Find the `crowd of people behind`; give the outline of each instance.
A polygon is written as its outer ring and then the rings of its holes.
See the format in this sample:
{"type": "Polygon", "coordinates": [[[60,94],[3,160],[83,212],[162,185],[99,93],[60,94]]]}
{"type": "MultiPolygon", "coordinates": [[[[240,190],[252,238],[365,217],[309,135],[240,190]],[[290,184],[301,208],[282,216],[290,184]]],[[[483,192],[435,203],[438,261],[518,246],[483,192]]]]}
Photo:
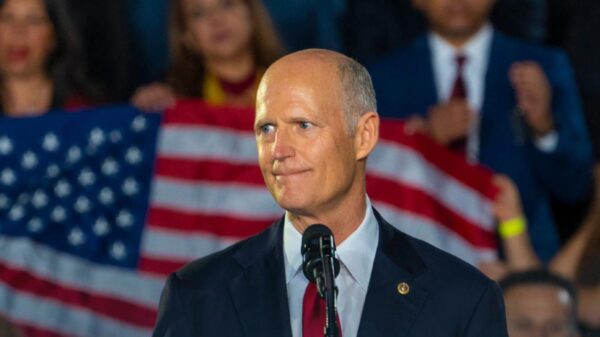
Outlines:
{"type": "Polygon", "coordinates": [[[160,111],[174,104],[178,98],[198,98],[217,105],[253,106],[258,82],[268,66],[287,52],[313,47],[340,50],[368,66],[376,91],[380,116],[406,119],[409,132],[422,132],[469,160],[484,164],[499,174],[495,181],[499,192],[493,211],[498,220],[502,261],[479,266],[487,275],[500,281],[505,292],[510,336],[532,336],[535,329],[557,336],[575,336],[581,326],[585,336],[600,336],[600,197],[600,50],[596,44],[600,34],[600,3],[595,0],[562,1],[558,0],[370,0],[287,1],[267,0],[163,0],[151,1],[1,0],[0,5],[0,114],[6,118],[39,115],[55,109],[71,110],[104,103],[129,102],[143,110],[160,111]]]}

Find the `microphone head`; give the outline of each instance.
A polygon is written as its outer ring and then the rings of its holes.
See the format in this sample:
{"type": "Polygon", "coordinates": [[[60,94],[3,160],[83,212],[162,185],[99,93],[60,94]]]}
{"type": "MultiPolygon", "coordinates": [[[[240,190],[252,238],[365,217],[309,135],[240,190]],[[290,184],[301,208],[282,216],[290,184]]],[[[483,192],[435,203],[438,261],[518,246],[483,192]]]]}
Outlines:
{"type": "Polygon", "coordinates": [[[332,231],[326,226],[322,224],[313,224],[306,229],[303,234],[302,239],[301,253],[303,257],[303,272],[306,278],[311,282],[316,282],[316,277],[323,272],[323,265],[322,256],[323,256],[333,259],[334,275],[337,276],[339,272],[339,262],[335,257],[335,241],[332,231]]]}

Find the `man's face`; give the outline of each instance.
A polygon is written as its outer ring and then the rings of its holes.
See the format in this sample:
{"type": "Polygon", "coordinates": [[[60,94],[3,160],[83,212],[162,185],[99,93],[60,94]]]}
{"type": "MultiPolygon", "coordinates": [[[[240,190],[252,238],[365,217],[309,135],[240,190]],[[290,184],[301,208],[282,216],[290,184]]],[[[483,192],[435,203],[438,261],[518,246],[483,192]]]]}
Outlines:
{"type": "Polygon", "coordinates": [[[522,285],[509,289],[505,294],[505,300],[508,330],[510,337],[532,337],[536,336],[545,337],[571,337],[577,335],[571,321],[571,309],[574,304],[568,293],[564,290],[552,285],[535,284],[533,285],[522,285]]]}
{"type": "Polygon", "coordinates": [[[308,63],[288,62],[274,68],[266,74],[258,93],[255,126],[256,137],[260,167],[267,186],[277,202],[283,208],[299,215],[318,215],[340,204],[358,179],[356,154],[354,144],[354,139],[347,131],[342,109],[340,85],[335,66],[314,60],[308,63]]]}
{"type": "Polygon", "coordinates": [[[427,18],[433,30],[444,36],[451,37],[466,37],[470,36],[478,31],[488,19],[489,14],[494,3],[494,0],[413,0],[414,6],[422,11],[427,18]]]}

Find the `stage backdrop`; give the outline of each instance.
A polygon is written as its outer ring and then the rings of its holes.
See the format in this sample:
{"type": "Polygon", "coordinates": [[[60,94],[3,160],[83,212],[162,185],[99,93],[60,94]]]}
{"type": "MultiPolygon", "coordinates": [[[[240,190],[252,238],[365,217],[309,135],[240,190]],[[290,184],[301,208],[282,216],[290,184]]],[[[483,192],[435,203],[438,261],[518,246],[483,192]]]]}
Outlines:
{"type": "MultiPolygon", "coordinates": [[[[216,251],[264,229],[283,214],[265,187],[257,163],[257,155],[253,131],[253,110],[210,106],[198,101],[181,101],[173,108],[160,114],[142,113],[130,107],[107,107],[71,113],[53,112],[39,118],[0,119],[0,312],[23,328],[28,336],[127,337],[150,336],[164,279],[183,264],[216,251]]],[[[382,121],[381,142],[368,160],[368,192],[373,203],[390,222],[407,233],[427,241],[473,264],[496,257],[495,224],[492,218],[490,202],[495,193],[489,170],[468,163],[421,135],[408,135],[401,121],[382,121]]]]}

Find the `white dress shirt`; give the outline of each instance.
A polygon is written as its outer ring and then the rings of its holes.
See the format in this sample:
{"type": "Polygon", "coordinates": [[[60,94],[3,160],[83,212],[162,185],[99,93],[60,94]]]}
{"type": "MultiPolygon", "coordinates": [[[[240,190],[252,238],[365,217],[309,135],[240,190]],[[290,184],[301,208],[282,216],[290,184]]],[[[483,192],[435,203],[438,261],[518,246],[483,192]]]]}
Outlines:
{"type": "MultiPolygon", "coordinates": [[[[449,100],[457,73],[457,65],[455,60],[457,55],[466,55],[466,61],[464,65],[462,74],[466,89],[467,101],[470,107],[476,114],[467,139],[467,158],[472,161],[477,161],[479,150],[479,141],[480,111],[483,105],[485,94],[485,82],[493,35],[493,27],[488,23],[459,50],[432,31],[429,35],[429,42],[432,54],[432,65],[435,84],[439,100],[444,103],[449,100]]],[[[536,146],[542,151],[551,152],[556,148],[558,141],[558,135],[555,131],[545,136],[535,139],[536,146]]]]}
{"type": "MultiPolygon", "coordinates": [[[[367,196],[365,215],[362,222],[356,230],[337,247],[337,257],[340,262],[340,272],[336,279],[336,284],[338,288],[337,307],[343,337],[356,337],[362,313],[379,238],[379,228],[377,220],[374,215],[369,198],[367,196]]],[[[286,212],[284,224],[284,234],[283,239],[288,300],[292,333],[292,337],[302,337],[302,324],[303,298],[308,282],[302,271],[302,265],[301,244],[302,236],[289,220],[288,212],[286,212]]]]}

